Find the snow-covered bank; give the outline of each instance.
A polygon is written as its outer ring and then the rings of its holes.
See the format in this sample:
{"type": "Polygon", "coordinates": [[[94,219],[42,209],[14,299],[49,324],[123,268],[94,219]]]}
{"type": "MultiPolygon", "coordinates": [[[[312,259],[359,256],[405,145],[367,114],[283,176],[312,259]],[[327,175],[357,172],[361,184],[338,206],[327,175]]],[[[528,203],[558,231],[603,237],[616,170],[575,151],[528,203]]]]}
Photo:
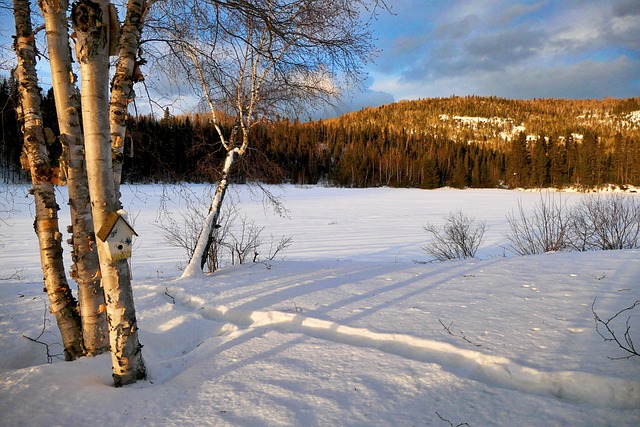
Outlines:
{"type": "MultiPolygon", "coordinates": [[[[150,380],[120,389],[111,388],[109,356],[47,364],[44,348],[21,337],[40,334],[44,310],[41,277],[27,202],[9,220],[11,227],[2,226],[1,277],[15,277],[0,281],[0,410],[3,425],[81,425],[104,423],[119,425],[422,425],[445,426],[466,422],[473,426],[495,425],[512,426],[587,425],[636,426],[640,419],[640,360],[609,360],[622,352],[595,333],[591,303],[602,317],[610,316],[639,298],[640,251],[547,254],[528,257],[503,257],[507,214],[521,199],[528,208],[540,199],[537,194],[494,190],[432,190],[283,188],[289,219],[264,215],[261,200],[251,201],[244,190],[238,196],[246,213],[274,235],[292,235],[295,243],[283,254],[287,259],[233,267],[199,280],[175,280],[184,257],[180,250],[167,247],[155,222],[160,187],[151,186],[127,187],[128,208],[139,236],[133,257],[134,285],[143,353],[149,368],[150,380]],[[412,261],[426,257],[419,247],[425,243],[424,223],[440,221],[450,211],[459,209],[488,222],[488,231],[479,259],[421,265],[412,261]]],[[[54,326],[48,326],[43,341],[59,342],[54,326]]],[[[630,331],[640,331],[640,316],[633,314],[630,331]]],[[[569,204],[583,195],[566,195],[569,204]]]]}

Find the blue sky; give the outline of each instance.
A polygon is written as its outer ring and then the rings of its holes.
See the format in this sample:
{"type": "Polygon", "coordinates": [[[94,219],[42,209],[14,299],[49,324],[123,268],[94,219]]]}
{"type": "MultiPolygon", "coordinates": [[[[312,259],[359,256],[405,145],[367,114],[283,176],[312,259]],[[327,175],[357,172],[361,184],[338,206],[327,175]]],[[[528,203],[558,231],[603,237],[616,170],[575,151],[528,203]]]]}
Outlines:
{"type": "MultiPolygon", "coordinates": [[[[640,0],[433,0],[387,0],[394,13],[380,12],[370,25],[379,51],[374,62],[364,67],[368,75],[364,83],[364,92],[357,92],[345,100],[339,112],[343,112],[408,99],[457,95],[492,95],[509,98],[592,98],[640,96],[640,0]]],[[[13,22],[6,9],[0,9],[2,16],[1,36],[7,37],[13,22]]],[[[3,56],[13,52],[1,51],[3,56]]]]}
{"type": "Polygon", "coordinates": [[[369,76],[365,83],[366,93],[355,94],[348,108],[353,109],[368,104],[386,103],[406,99],[474,94],[526,99],[535,98],[592,98],[640,96],[640,0],[550,0],[528,1],[492,0],[400,0],[390,2],[394,14],[381,13],[371,25],[380,51],[374,63],[366,67],[369,76]]]}

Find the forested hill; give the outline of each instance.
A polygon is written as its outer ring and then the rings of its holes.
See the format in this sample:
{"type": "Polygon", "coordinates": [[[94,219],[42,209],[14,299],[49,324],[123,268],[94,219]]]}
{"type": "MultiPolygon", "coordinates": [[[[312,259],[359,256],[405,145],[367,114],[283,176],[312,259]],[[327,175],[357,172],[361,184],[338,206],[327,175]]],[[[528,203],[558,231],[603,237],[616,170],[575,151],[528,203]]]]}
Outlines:
{"type": "Polygon", "coordinates": [[[288,159],[285,168],[296,182],[315,181],[327,176],[330,183],[347,186],[370,186],[383,185],[433,188],[442,186],[471,187],[517,186],[521,187],[574,186],[590,187],[607,183],[640,185],[640,98],[595,100],[574,100],[546,99],[529,101],[470,96],[405,101],[373,108],[368,108],[333,119],[305,124],[277,122],[275,128],[287,128],[270,137],[269,149],[288,159]]]}
{"type": "MultiPolygon", "coordinates": [[[[519,100],[471,96],[405,101],[346,114],[337,118],[306,123],[279,118],[270,122],[264,121],[252,129],[250,151],[232,174],[235,181],[256,180],[273,183],[317,184],[344,186],[385,186],[431,188],[446,186],[461,187],[556,187],[581,186],[586,189],[607,184],[640,186],[640,98],[593,100],[565,100],[559,99],[519,100]]],[[[128,127],[124,176],[128,182],[171,181],[216,181],[225,153],[206,115],[173,116],[167,111],[162,119],[146,116],[130,117],[128,127]]],[[[3,181],[16,180],[21,142],[7,84],[0,86],[0,103],[3,107],[2,171],[3,181]]],[[[45,125],[57,133],[52,95],[48,92],[43,103],[45,125]]],[[[230,134],[232,123],[227,123],[223,130],[230,134]]]]}
{"type": "Polygon", "coordinates": [[[400,102],[346,114],[329,122],[333,124],[337,123],[342,126],[365,126],[371,124],[393,133],[407,133],[431,135],[441,132],[449,138],[471,142],[493,142],[500,143],[511,140],[521,132],[531,135],[560,136],[568,137],[573,133],[597,132],[602,136],[614,136],[617,132],[626,133],[637,132],[640,125],[640,98],[593,100],[573,100],[555,99],[515,100],[493,97],[463,97],[435,98],[400,102]]]}

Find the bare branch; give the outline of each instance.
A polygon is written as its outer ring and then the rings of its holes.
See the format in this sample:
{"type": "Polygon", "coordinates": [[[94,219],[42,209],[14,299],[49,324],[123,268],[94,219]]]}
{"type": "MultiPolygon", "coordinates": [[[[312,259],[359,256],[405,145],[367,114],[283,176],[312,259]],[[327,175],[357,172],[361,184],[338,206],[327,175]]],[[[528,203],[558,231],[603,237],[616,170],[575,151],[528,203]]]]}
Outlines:
{"type": "Polygon", "coordinates": [[[631,316],[628,316],[625,323],[625,328],[622,338],[614,329],[611,323],[622,314],[628,311],[635,309],[635,307],[640,306],[640,300],[636,300],[632,305],[619,311],[611,317],[606,320],[601,319],[595,310],[596,299],[594,299],[591,307],[594,318],[597,333],[607,342],[614,342],[623,350],[629,354],[627,356],[619,357],[608,357],[613,360],[628,359],[635,356],[640,356],[640,354],[635,348],[630,332],[631,328],[630,323],[631,316]],[[604,331],[603,331],[599,328],[604,328],[604,331]]]}
{"type": "MultiPolygon", "coordinates": [[[[449,420],[444,418],[437,412],[435,412],[438,417],[443,421],[448,423],[451,427],[454,427],[454,424],[449,420]]],[[[455,425],[455,427],[459,427],[466,426],[470,427],[471,426],[467,423],[466,422],[455,425]]]]}
{"type": "Polygon", "coordinates": [[[448,333],[452,336],[458,336],[468,343],[473,345],[477,347],[481,347],[481,345],[480,344],[476,344],[469,340],[462,332],[459,334],[454,334],[451,329],[451,326],[452,328],[454,322],[452,321],[447,327],[439,318],[439,322],[448,333]]]}
{"type": "MultiPolygon", "coordinates": [[[[32,338],[28,336],[23,334],[22,337],[27,339],[33,342],[41,345],[45,347],[47,359],[47,363],[49,364],[53,363],[54,358],[57,359],[64,360],[64,354],[62,353],[53,354],[51,350],[52,345],[40,340],[40,339],[45,333],[49,323],[47,316],[48,309],[46,301],[42,300],[44,305],[43,321],[42,328],[39,334],[36,338],[32,338]]],[[[62,346],[59,342],[57,345],[62,346]]]]}

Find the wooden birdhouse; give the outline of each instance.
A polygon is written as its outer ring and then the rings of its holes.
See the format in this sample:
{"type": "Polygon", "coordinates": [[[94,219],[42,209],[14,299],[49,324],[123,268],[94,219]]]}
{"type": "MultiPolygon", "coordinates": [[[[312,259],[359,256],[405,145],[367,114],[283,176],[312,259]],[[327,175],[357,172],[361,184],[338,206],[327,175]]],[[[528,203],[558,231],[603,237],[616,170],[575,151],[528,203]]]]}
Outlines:
{"type": "Polygon", "coordinates": [[[137,236],[137,234],[125,218],[127,212],[119,211],[118,213],[114,212],[109,213],[105,222],[96,234],[102,244],[105,245],[105,250],[111,261],[117,261],[131,257],[132,249],[133,236],[137,236]]]}

